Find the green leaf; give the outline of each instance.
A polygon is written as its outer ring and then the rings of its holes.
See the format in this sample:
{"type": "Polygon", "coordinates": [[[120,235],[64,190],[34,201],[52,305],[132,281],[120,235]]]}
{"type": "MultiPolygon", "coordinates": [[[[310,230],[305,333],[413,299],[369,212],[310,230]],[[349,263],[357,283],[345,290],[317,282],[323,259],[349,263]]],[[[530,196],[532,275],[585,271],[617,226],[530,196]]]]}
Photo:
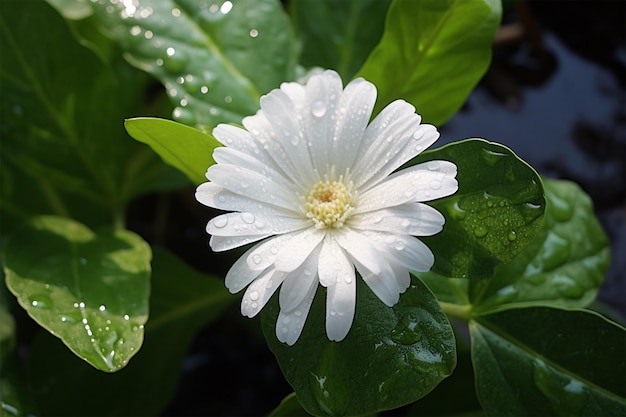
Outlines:
{"type": "Polygon", "coordinates": [[[150,318],[145,327],[145,341],[141,350],[122,371],[114,374],[106,374],[97,371],[73,357],[54,338],[42,336],[37,339],[34,345],[29,366],[30,379],[34,384],[34,394],[43,415],[102,416],[153,416],[160,415],[173,396],[178,383],[184,359],[193,340],[199,330],[217,319],[223,311],[234,299],[225,288],[223,280],[196,272],[175,256],[163,249],[155,247],[152,265],[152,285],[150,301],[150,318]]]}
{"type": "Polygon", "coordinates": [[[345,81],[351,79],[365,61],[368,55],[380,39],[383,32],[385,16],[391,0],[347,0],[342,1],[326,0],[300,0],[290,3],[290,12],[293,17],[296,34],[302,41],[302,49],[301,64],[310,67],[332,68],[338,72],[345,81]]]}
{"type": "Polygon", "coordinates": [[[138,141],[148,144],[154,151],[162,157],[165,162],[181,171],[196,185],[206,181],[204,174],[209,166],[215,163],[212,157],[213,150],[221,144],[211,136],[193,128],[169,120],[154,118],[133,118],[125,121],[125,126],[129,134],[138,141]]]}
{"type": "Polygon", "coordinates": [[[500,23],[501,11],[501,2],[497,0],[393,0],[387,15],[383,37],[370,55],[358,74],[377,85],[379,95],[375,112],[379,111],[390,102],[398,98],[403,98],[413,104],[426,122],[441,125],[459,109],[489,66],[493,38],[500,23]]]}
{"type": "Polygon", "coordinates": [[[302,333],[295,345],[288,346],[279,342],[275,335],[275,326],[279,308],[276,295],[265,307],[262,314],[263,331],[270,348],[277,358],[284,375],[295,391],[300,402],[306,411],[314,415],[357,415],[372,414],[382,410],[393,409],[421,398],[452,372],[456,363],[455,339],[449,323],[431,292],[418,279],[401,297],[399,303],[392,308],[385,306],[359,279],[357,286],[357,305],[355,318],[351,330],[343,341],[337,343],[328,340],[325,331],[325,291],[320,287],[315,298],[302,333]]]}
{"type": "Polygon", "coordinates": [[[540,229],[543,221],[545,205],[542,182],[538,174],[527,164],[516,156],[513,151],[501,145],[480,139],[468,139],[426,152],[418,156],[415,163],[436,159],[452,161],[457,165],[459,188],[454,195],[429,203],[447,217],[443,231],[434,236],[421,238],[435,254],[435,263],[431,271],[443,277],[472,278],[492,277],[497,266],[510,260],[533,240],[540,229]]]}
{"type": "Polygon", "coordinates": [[[96,216],[84,215],[88,211],[105,211],[110,219],[119,218],[129,200],[140,193],[180,184],[178,177],[146,148],[129,139],[122,126],[123,118],[138,113],[147,77],[122,61],[111,67],[105,66],[94,53],[79,44],[72,35],[66,22],[46,2],[33,0],[5,2],[0,20],[0,48],[3,58],[0,62],[0,79],[3,87],[0,96],[0,117],[2,121],[2,174],[9,173],[9,178],[3,178],[3,207],[17,214],[30,211],[41,212],[39,200],[51,204],[47,212],[89,220],[96,216]],[[81,203],[81,208],[74,207],[76,200],[72,195],[92,204],[81,203]],[[26,184],[19,176],[28,176],[34,180],[26,184]],[[45,28],[45,36],[32,28],[45,28]],[[31,185],[27,194],[19,187],[31,185]]]}
{"type": "Polygon", "coordinates": [[[299,402],[295,393],[291,393],[285,397],[277,407],[268,414],[268,417],[282,417],[301,416],[305,416],[309,415],[302,407],[299,402]]]}
{"type": "Polygon", "coordinates": [[[221,122],[241,122],[242,117],[253,114],[257,111],[260,95],[279,86],[281,82],[294,79],[296,62],[295,41],[288,18],[277,0],[249,0],[204,2],[195,0],[164,0],[156,2],[139,2],[130,6],[123,2],[92,3],[95,18],[101,30],[121,46],[129,62],[160,80],[175,106],[173,116],[180,122],[207,130],[221,122]]]}
{"type": "Polygon", "coordinates": [[[470,322],[472,345],[472,357],[476,374],[477,390],[482,406],[488,415],[509,416],[548,415],[573,416],[621,416],[626,414],[626,372],[624,361],[626,354],[625,333],[623,328],[595,313],[583,310],[566,310],[539,307],[509,310],[479,317],[470,322]]]}
{"type": "Polygon", "coordinates": [[[148,317],[148,300],[150,288],[150,247],[138,236],[128,231],[103,230],[95,233],[83,225],[68,219],[50,216],[41,216],[33,219],[25,226],[14,233],[6,244],[4,263],[7,287],[17,298],[20,304],[35,321],[59,338],[77,355],[99,370],[114,372],[124,367],[131,357],[137,353],[143,341],[143,327],[148,317]]]}
{"type": "Polygon", "coordinates": [[[494,278],[490,280],[470,283],[469,292],[471,301],[477,311],[483,311],[526,305],[544,305],[558,307],[585,307],[594,300],[610,263],[610,256],[607,238],[600,223],[594,215],[591,199],[575,184],[567,181],[545,180],[546,202],[546,218],[543,229],[533,242],[511,262],[497,268],[494,278]]]}

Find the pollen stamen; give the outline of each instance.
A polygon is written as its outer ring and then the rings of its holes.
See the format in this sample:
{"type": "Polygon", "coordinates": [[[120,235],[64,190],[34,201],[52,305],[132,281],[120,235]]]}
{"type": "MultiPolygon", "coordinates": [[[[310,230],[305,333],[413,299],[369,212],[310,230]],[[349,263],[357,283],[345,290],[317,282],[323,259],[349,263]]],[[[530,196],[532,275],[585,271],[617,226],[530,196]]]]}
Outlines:
{"type": "Polygon", "coordinates": [[[343,182],[325,180],[317,183],[312,187],[305,197],[305,202],[304,207],[307,213],[306,215],[313,220],[317,228],[341,228],[346,220],[355,208],[351,205],[352,199],[352,194],[343,182]]]}

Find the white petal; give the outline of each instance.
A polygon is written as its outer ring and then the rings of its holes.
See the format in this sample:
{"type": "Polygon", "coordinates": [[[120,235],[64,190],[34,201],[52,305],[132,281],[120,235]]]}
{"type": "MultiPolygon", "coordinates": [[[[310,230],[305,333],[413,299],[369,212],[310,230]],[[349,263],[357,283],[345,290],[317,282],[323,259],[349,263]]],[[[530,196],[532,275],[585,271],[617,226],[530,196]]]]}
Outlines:
{"type": "Polygon", "coordinates": [[[245,130],[236,126],[224,124],[220,124],[213,129],[212,134],[215,138],[217,140],[224,145],[245,152],[250,150],[250,145],[254,143],[249,133],[245,130]]]}
{"type": "Polygon", "coordinates": [[[231,293],[235,293],[240,291],[252,282],[257,277],[265,270],[253,270],[249,268],[247,260],[248,256],[261,244],[257,244],[241,256],[232,266],[226,275],[225,280],[225,284],[231,293]]]}
{"type": "Polygon", "coordinates": [[[229,211],[252,212],[262,215],[265,218],[269,217],[280,218],[302,218],[301,212],[289,210],[251,199],[245,196],[231,192],[220,186],[212,182],[206,182],[198,186],[196,190],[195,196],[198,201],[206,206],[229,211]]]}
{"type": "MultiPolygon", "coordinates": [[[[339,175],[351,170],[355,158],[359,149],[376,100],[376,89],[374,85],[358,77],[348,84],[341,95],[335,117],[335,128],[333,135],[332,150],[330,154],[331,166],[335,167],[339,175]]],[[[318,161],[317,166],[323,165],[318,161]]]]}
{"type": "Polygon", "coordinates": [[[345,227],[334,234],[334,235],[338,244],[349,254],[352,259],[358,261],[374,274],[382,274],[387,262],[381,261],[379,254],[375,246],[367,240],[363,234],[353,231],[345,227]]]}
{"type": "Polygon", "coordinates": [[[392,263],[396,263],[408,269],[420,272],[428,272],[434,263],[434,256],[431,250],[422,242],[418,239],[411,236],[403,235],[398,235],[376,232],[363,232],[363,235],[376,246],[383,255],[393,260],[392,263]]]}
{"type": "Polygon", "coordinates": [[[456,165],[447,161],[432,161],[410,167],[391,175],[385,180],[364,193],[359,198],[359,202],[354,212],[356,214],[400,205],[412,201],[428,201],[447,196],[457,191],[458,184],[455,178],[456,172],[456,165]]]}
{"type": "Polygon", "coordinates": [[[298,181],[298,176],[299,170],[288,157],[285,151],[280,145],[280,143],[271,125],[267,119],[263,111],[259,110],[256,115],[247,117],[242,120],[243,124],[249,132],[258,147],[272,160],[276,171],[283,173],[285,178],[289,178],[296,182],[298,181]]]}
{"type": "Polygon", "coordinates": [[[382,273],[376,273],[355,259],[353,259],[355,265],[358,271],[361,275],[364,281],[368,286],[381,301],[388,306],[391,307],[398,302],[401,290],[392,267],[379,255],[379,263],[384,265],[384,267],[380,267],[382,273]]]}
{"type": "Polygon", "coordinates": [[[259,235],[227,236],[211,236],[209,243],[213,251],[218,252],[229,250],[243,246],[260,240],[270,236],[269,234],[267,235],[259,235]]]}
{"type": "Polygon", "coordinates": [[[294,211],[299,209],[299,201],[294,195],[294,191],[277,178],[270,178],[260,173],[230,165],[220,164],[215,164],[210,167],[207,172],[207,176],[211,181],[224,188],[234,193],[246,196],[246,197],[294,211]]]}
{"type": "Polygon", "coordinates": [[[394,207],[363,213],[353,215],[349,221],[350,227],[362,230],[373,230],[389,232],[397,234],[406,234],[418,236],[431,236],[441,231],[445,222],[445,217],[437,210],[425,204],[411,202],[394,207]]]}
{"type": "Polygon", "coordinates": [[[373,120],[364,133],[362,144],[356,157],[356,162],[353,171],[353,180],[357,188],[362,188],[365,183],[392,160],[396,159],[411,140],[413,135],[420,127],[421,117],[415,113],[414,107],[402,100],[397,100],[390,104],[373,120]]]}
{"type": "Polygon", "coordinates": [[[269,94],[261,98],[261,106],[266,117],[273,129],[280,145],[285,152],[287,156],[298,170],[298,179],[305,183],[309,183],[314,181],[313,169],[310,155],[303,128],[298,119],[294,104],[286,93],[280,90],[274,90],[269,94]]]}
{"type": "Polygon", "coordinates": [[[269,300],[273,294],[283,281],[285,274],[278,272],[273,269],[270,269],[253,281],[247,289],[242,299],[241,310],[242,315],[252,318],[257,315],[269,300]]]}
{"type": "Polygon", "coordinates": [[[335,123],[330,116],[335,117],[338,105],[339,97],[341,96],[343,87],[341,79],[335,71],[324,71],[323,73],[314,75],[309,79],[305,87],[306,94],[304,107],[307,111],[302,115],[306,137],[313,164],[313,168],[322,174],[330,172],[335,128],[335,123]]]}
{"type": "Polygon", "coordinates": [[[253,270],[264,270],[274,264],[281,248],[289,242],[295,233],[301,233],[299,232],[291,232],[293,233],[275,236],[255,246],[254,250],[248,252],[246,258],[248,266],[253,270]]]}
{"type": "Polygon", "coordinates": [[[317,272],[316,268],[318,263],[319,251],[318,247],[299,268],[288,274],[283,282],[279,295],[279,302],[281,311],[286,312],[290,311],[300,305],[309,291],[311,285],[318,285],[317,272]]]}
{"type": "Polygon", "coordinates": [[[209,233],[216,236],[243,236],[247,235],[251,236],[262,235],[267,236],[275,234],[282,234],[303,229],[311,226],[311,220],[302,218],[281,217],[267,216],[246,212],[241,213],[237,212],[232,212],[215,217],[208,222],[206,230],[209,233]]]}
{"type": "Polygon", "coordinates": [[[296,343],[302,331],[312,303],[313,302],[318,286],[315,282],[315,285],[311,285],[306,295],[300,305],[288,312],[280,311],[277,321],[275,331],[278,340],[291,346],[296,343]]]}
{"type": "Polygon", "coordinates": [[[354,265],[351,263],[346,254],[336,241],[332,233],[327,233],[321,247],[319,258],[318,271],[320,284],[326,287],[333,285],[339,280],[345,280],[347,281],[354,280],[354,265]]]}
{"type": "Polygon", "coordinates": [[[330,340],[339,342],[344,339],[351,327],[355,313],[356,299],[356,281],[354,278],[354,270],[351,264],[352,277],[349,281],[345,279],[338,279],[332,285],[328,286],[326,308],[326,329],[327,335],[330,340]]]}
{"type": "Polygon", "coordinates": [[[293,271],[302,265],[311,255],[324,237],[325,233],[321,230],[310,228],[292,234],[292,238],[288,244],[282,246],[274,263],[276,269],[283,272],[289,272],[293,271]]]}
{"type": "Polygon", "coordinates": [[[268,166],[281,173],[281,171],[266,150],[255,141],[252,134],[246,130],[239,127],[225,124],[219,124],[212,132],[213,136],[222,143],[227,146],[227,149],[233,149],[253,157],[268,166]]]}
{"type": "MultiPolygon", "coordinates": [[[[398,147],[394,148],[393,152],[377,161],[376,168],[370,171],[366,177],[368,181],[357,183],[361,190],[366,190],[373,187],[406,162],[434,143],[439,137],[439,133],[434,126],[421,124],[415,128],[411,128],[409,132],[408,140],[398,143],[398,147]]],[[[364,178],[359,178],[360,181],[364,181],[364,178]]]]}

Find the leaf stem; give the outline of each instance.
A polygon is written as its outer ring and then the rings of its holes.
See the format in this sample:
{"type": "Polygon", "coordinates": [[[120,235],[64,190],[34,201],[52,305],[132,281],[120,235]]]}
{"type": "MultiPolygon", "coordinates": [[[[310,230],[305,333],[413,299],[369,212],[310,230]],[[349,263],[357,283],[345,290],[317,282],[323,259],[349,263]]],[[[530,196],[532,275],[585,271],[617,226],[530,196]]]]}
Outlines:
{"type": "Polygon", "coordinates": [[[448,316],[454,318],[459,319],[466,322],[471,318],[472,305],[468,304],[464,305],[460,305],[451,303],[443,302],[439,301],[440,305],[444,313],[448,316]]]}

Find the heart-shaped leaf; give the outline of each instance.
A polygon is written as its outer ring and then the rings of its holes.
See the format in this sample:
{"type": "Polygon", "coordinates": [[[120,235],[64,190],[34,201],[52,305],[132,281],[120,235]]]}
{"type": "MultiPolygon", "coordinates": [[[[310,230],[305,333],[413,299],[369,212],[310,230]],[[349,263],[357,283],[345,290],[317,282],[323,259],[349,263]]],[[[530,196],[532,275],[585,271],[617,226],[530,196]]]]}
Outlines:
{"type": "Polygon", "coordinates": [[[150,267],[151,251],[149,245],[132,232],[120,230],[105,230],[94,232],[81,224],[65,218],[49,216],[40,216],[32,219],[27,225],[13,233],[6,245],[4,263],[7,287],[17,298],[20,304],[35,321],[59,338],[77,355],[98,369],[108,372],[114,372],[124,367],[132,356],[138,352],[143,342],[143,327],[148,317],[148,301],[150,289],[150,267]]]}
{"type": "Polygon", "coordinates": [[[504,146],[480,139],[470,139],[450,144],[419,155],[414,162],[422,162],[434,159],[452,161],[457,165],[459,188],[456,193],[446,198],[429,203],[446,216],[446,223],[442,232],[434,236],[422,238],[435,254],[435,263],[431,271],[445,277],[470,278],[484,278],[492,276],[497,266],[510,260],[533,240],[541,228],[545,206],[542,182],[535,170],[504,146]]]}
{"type": "Polygon", "coordinates": [[[265,307],[262,314],[263,330],[271,350],[276,356],[283,373],[296,392],[298,399],[307,412],[317,415],[364,415],[395,408],[415,401],[427,394],[442,380],[450,374],[456,365],[456,349],[454,335],[448,320],[433,295],[420,280],[415,279],[413,284],[401,297],[399,303],[392,308],[386,306],[359,280],[357,287],[357,304],[355,320],[348,335],[341,343],[329,341],[325,332],[325,290],[319,288],[301,336],[294,346],[288,346],[279,342],[274,334],[279,309],[276,297],[265,307]]]}
{"type": "Polygon", "coordinates": [[[469,289],[470,298],[475,310],[484,311],[523,305],[547,305],[557,307],[584,307],[594,300],[610,263],[608,240],[598,220],[594,217],[591,199],[575,184],[567,181],[545,180],[546,200],[546,218],[543,229],[533,242],[511,262],[497,268],[493,279],[471,283],[469,289]]]}

